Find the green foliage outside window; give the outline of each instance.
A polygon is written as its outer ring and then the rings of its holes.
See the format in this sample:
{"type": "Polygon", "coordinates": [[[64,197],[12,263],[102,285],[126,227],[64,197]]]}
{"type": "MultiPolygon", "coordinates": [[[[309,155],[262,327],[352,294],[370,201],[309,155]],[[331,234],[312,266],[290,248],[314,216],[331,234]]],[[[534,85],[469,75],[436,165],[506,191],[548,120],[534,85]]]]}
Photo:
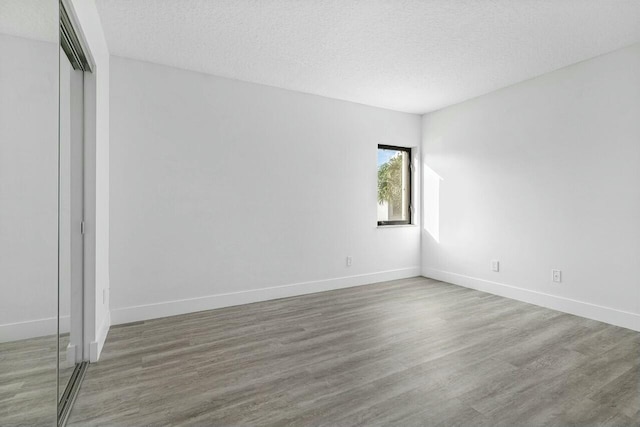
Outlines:
{"type": "Polygon", "coordinates": [[[385,201],[391,206],[400,206],[402,202],[402,198],[403,188],[402,189],[403,159],[402,154],[399,153],[378,167],[378,203],[382,205],[385,201]]]}

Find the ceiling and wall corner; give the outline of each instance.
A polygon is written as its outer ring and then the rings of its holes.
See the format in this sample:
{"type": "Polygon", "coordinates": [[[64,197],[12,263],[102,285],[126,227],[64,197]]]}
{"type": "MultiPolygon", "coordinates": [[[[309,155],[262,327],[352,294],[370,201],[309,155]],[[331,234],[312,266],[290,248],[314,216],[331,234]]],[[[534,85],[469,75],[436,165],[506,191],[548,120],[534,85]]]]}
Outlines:
{"type": "Polygon", "coordinates": [[[14,1],[0,1],[0,34],[10,35],[32,40],[58,43],[58,38],[56,33],[52,33],[50,29],[51,23],[48,17],[57,16],[58,12],[58,3],[55,1],[41,0],[22,0],[18,2],[14,1]]]}
{"type": "Polygon", "coordinates": [[[310,1],[198,0],[96,0],[111,54],[195,71],[411,113],[425,113],[621,48],[640,41],[640,2],[636,0],[565,0],[561,1],[465,0],[310,1]]]}

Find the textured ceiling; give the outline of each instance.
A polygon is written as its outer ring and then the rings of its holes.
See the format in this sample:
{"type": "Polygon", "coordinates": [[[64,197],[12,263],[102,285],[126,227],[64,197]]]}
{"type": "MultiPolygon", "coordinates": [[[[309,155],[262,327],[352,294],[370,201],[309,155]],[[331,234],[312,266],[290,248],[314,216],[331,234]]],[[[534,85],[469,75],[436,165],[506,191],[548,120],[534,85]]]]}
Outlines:
{"type": "Polygon", "coordinates": [[[58,0],[0,0],[0,34],[5,34],[43,41],[52,42],[58,42],[58,37],[59,31],[58,0]]]}
{"type": "Polygon", "coordinates": [[[640,0],[96,0],[112,54],[253,82],[402,111],[422,113],[443,107],[640,41],[640,0]]]}

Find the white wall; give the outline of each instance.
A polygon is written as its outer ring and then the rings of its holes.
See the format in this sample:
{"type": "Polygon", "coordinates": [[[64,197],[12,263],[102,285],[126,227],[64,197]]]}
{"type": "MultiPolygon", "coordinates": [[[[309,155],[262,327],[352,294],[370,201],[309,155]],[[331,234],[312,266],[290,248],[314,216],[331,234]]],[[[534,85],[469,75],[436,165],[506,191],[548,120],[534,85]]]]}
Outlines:
{"type": "Polygon", "coordinates": [[[85,273],[85,344],[89,345],[85,350],[85,357],[95,362],[99,357],[110,326],[109,299],[109,230],[110,222],[109,193],[109,97],[109,64],[110,56],[100,20],[94,0],[65,0],[72,19],[80,31],[79,35],[87,47],[95,65],[94,72],[85,74],[85,218],[86,225],[84,269],[85,273]]]}
{"type": "MultiPolygon", "coordinates": [[[[0,291],[0,342],[53,334],[57,332],[58,269],[58,44],[0,34],[0,291]]],[[[61,309],[68,317],[68,292],[61,309]]]]}
{"type": "Polygon", "coordinates": [[[422,265],[424,275],[640,330],[640,44],[565,68],[542,76],[424,116],[423,121],[423,152],[425,189],[422,265]],[[551,283],[551,268],[563,270],[562,283],[551,283]],[[490,259],[500,260],[501,272],[495,273],[490,270],[490,259]]]}
{"type": "Polygon", "coordinates": [[[242,82],[116,57],[111,58],[111,306],[113,323],[136,320],[419,274],[419,226],[378,229],[376,215],[377,143],[420,146],[420,117],[351,103],[242,82]],[[353,256],[353,266],[346,267],[345,257],[353,256]]]}

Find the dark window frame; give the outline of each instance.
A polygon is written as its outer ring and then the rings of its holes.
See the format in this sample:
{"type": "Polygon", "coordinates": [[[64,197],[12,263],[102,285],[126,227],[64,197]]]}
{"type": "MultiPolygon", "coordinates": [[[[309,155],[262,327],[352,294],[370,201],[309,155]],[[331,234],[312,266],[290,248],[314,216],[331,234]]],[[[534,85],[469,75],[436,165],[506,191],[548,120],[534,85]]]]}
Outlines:
{"type": "Polygon", "coordinates": [[[379,144],[377,149],[403,151],[407,153],[409,160],[407,167],[409,168],[408,174],[409,178],[407,191],[409,195],[409,202],[407,208],[407,220],[376,221],[378,226],[405,225],[412,225],[413,196],[412,192],[413,182],[413,166],[411,154],[412,154],[412,149],[408,147],[395,146],[383,144],[379,144]]]}

